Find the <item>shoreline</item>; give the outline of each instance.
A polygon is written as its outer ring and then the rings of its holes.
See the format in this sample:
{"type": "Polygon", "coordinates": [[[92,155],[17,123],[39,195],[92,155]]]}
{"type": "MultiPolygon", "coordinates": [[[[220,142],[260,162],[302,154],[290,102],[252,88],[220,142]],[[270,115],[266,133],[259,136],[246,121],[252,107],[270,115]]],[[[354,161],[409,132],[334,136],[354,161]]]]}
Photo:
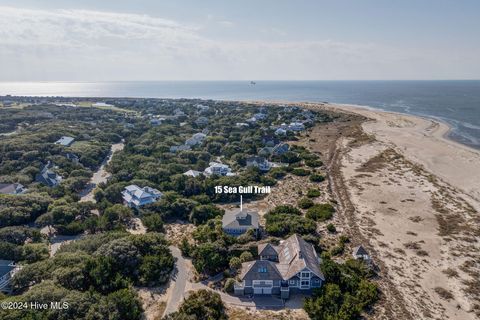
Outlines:
{"type": "Polygon", "coordinates": [[[420,164],[427,170],[464,193],[473,200],[475,209],[480,210],[480,173],[478,169],[480,162],[480,150],[469,147],[451,139],[446,136],[450,128],[447,124],[434,119],[421,117],[413,115],[384,111],[373,110],[349,105],[326,104],[321,107],[330,111],[349,112],[371,119],[366,121],[361,125],[365,133],[373,135],[378,141],[391,146],[415,163],[420,164]]]}
{"type": "Polygon", "coordinates": [[[360,113],[355,112],[355,109],[361,109],[372,112],[377,112],[395,115],[399,116],[403,116],[422,119],[426,121],[437,122],[440,126],[441,134],[436,137],[442,139],[446,142],[465,149],[476,153],[480,153],[480,149],[475,148],[452,139],[449,135],[453,130],[453,127],[445,121],[429,116],[424,116],[405,113],[390,111],[382,109],[378,109],[373,107],[353,104],[326,103],[325,106],[331,107],[338,110],[345,111],[350,111],[354,113],[359,114],[360,113]]]}

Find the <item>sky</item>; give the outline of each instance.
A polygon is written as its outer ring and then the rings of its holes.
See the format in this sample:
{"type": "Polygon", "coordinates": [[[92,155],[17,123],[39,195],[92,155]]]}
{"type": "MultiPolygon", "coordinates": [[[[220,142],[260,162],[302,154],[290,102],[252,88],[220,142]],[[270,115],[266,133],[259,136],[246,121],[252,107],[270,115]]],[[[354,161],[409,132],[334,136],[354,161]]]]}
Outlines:
{"type": "Polygon", "coordinates": [[[405,0],[399,1],[377,0],[244,0],[240,1],[190,0],[139,0],[133,1],[115,0],[0,0],[0,81],[125,81],[148,80],[301,80],[480,79],[480,0],[405,0]]]}

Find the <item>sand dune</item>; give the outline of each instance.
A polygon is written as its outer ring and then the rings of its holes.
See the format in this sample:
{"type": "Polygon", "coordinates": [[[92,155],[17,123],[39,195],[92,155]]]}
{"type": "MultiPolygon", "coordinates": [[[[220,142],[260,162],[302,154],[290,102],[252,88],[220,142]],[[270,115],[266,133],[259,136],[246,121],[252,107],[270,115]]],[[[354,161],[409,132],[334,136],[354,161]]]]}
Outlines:
{"type": "Polygon", "coordinates": [[[451,141],[444,137],[449,128],[445,124],[430,120],[406,115],[369,110],[343,105],[328,105],[320,107],[345,112],[352,112],[370,118],[362,126],[365,133],[375,137],[367,143],[352,145],[349,137],[338,140],[342,150],[341,172],[354,208],[353,218],[350,222],[360,233],[380,265],[382,278],[394,286],[383,286],[389,304],[394,302],[391,287],[395,288],[405,305],[405,313],[395,315],[399,318],[426,319],[478,319],[480,312],[479,298],[480,278],[480,221],[478,212],[480,207],[480,152],[451,141]]]}

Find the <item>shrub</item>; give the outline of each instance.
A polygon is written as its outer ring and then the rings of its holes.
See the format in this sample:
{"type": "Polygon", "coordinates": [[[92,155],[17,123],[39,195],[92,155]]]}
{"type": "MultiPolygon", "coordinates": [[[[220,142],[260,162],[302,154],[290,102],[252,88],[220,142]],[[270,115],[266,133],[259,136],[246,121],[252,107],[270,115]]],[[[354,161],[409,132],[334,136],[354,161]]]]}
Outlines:
{"type": "Polygon", "coordinates": [[[276,168],[272,168],[269,173],[270,175],[271,176],[276,179],[280,179],[284,177],[285,177],[286,173],[285,169],[278,167],[276,168]]]}
{"type": "Polygon", "coordinates": [[[232,293],[234,291],[234,287],[235,281],[233,278],[228,278],[225,283],[224,286],[224,291],[228,293],[232,293]]]}
{"type": "Polygon", "coordinates": [[[142,221],[145,226],[149,232],[159,232],[163,231],[163,222],[160,216],[156,214],[152,214],[147,216],[142,217],[142,221]]]}
{"type": "Polygon", "coordinates": [[[315,198],[320,196],[321,194],[320,190],[316,189],[309,189],[307,192],[307,197],[311,198],[315,198]]]}
{"type": "Polygon", "coordinates": [[[323,165],[323,162],[320,160],[305,160],[305,164],[310,167],[319,167],[323,165]]]}
{"type": "Polygon", "coordinates": [[[302,213],[300,210],[290,205],[280,205],[278,206],[277,206],[273,209],[269,211],[269,214],[275,215],[278,214],[284,214],[297,215],[301,215],[302,213]]]}
{"type": "Polygon", "coordinates": [[[341,255],[344,251],[345,247],[343,243],[340,243],[340,244],[331,249],[331,254],[332,256],[341,255]]]}
{"type": "Polygon", "coordinates": [[[324,221],[329,219],[332,218],[333,214],[335,211],[333,207],[329,204],[315,204],[307,210],[306,217],[313,220],[318,221],[324,221]]]}
{"type": "Polygon", "coordinates": [[[312,182],[322,182],[326,179],[325,178],[323,175],[315,173],[314,173],[310,175],[309,180],[312,182]]]}
{"type": "Polygon", "coordinates": [[[336,232],[336,227],[331,223],[329,223],[326,227],[329,232],[334,233],[336,232]]]}
{"type": "Polygon", "coordinates": [[[307,209],[313,206],[314,204],[314,203],[311,199],[307,198],[303,198],[298,201],[298,206],[302,209],[307,209]]]}
{"type": "Polygon", "coordinates": [[[292,174],[299,176],[306,176],[310,174],[310,171],[302,168],[294,168],[292,172],[292,174]]]}
{"type": "Polygon", "coordinates": [[[239,269],[241,267],[242,261],[239,257],[232,257],[230,260],[229,265],[231,269],[239,269]]]}
{"type": "Polygon", "coordinates": [[[245,262],[252,261],[253,259],[253,255],[248,251],[244,251],[240,256],[240,260],[241,262],[245,262]]]}
{"type": "Polygon", "coordinates": [[[189,319],[209,319],[226,320],[227,318],[224,305],[219,294],[205,289],[201,289],[190,294],[182,303],[178,311],[168,315],[164,318],[168,320],[189,319]]]}
{"type": "Polygon", "coordinates": [[[276,215],[268,214],[265,216],[266,220],[266,231],[271,235],[281,237],[287,236],[296,233],[303,235],[312,234],[316,233],[316,224],[313,220],[304,218],[304,217],[296,215],[280,214],[276,215]]]}

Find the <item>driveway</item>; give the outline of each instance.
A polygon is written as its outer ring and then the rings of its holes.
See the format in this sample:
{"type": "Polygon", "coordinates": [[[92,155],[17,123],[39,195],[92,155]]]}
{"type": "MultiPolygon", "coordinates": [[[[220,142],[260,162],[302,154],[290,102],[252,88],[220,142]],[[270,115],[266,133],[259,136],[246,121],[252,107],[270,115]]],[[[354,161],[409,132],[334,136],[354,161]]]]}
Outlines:
{"type": "Polygon", "coordinates": [[[164,316],[178,310],[179,305],[183,302],[186,289],[186,284],[189,278],[189,271],[186,260],[182,257],[181,252],[178,248],[174,246],[169,246],[170,249],[174,258],[176,259],[175,267],[172,273],[171,280],[173,287],[173,289],[167,302],[167,304],[164,312],[164,316]]]}

